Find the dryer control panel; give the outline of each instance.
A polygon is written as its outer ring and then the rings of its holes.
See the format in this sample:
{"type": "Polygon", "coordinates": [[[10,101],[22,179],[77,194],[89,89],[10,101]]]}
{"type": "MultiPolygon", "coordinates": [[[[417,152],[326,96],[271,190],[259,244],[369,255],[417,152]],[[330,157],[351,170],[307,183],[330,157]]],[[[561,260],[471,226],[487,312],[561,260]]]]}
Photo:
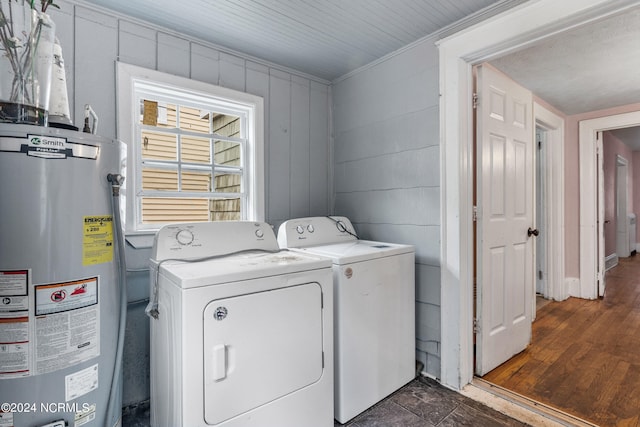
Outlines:
{"type": "Polygon", "coordinates": [[[279,227],[278,234],[278,243],[281,248],[294,248],[321,245],[354,241],[358,239],[353,226],[348,218],[341,216],[328,216],[326,217],[315,217],[299,218],[286,221],[279,227]]]}
{"type": "Polygon", "coordinates": [[[261,222],[243,221],[227,221],[223,222],[207,222],[170,224],[161,228],[156,234],[152,251],[151,259],[158,261],[166,259],[188,259],[215,256],[220,256],[247,250],[258,250],[275,251],[279,249],[273,229],[269,224],[261,222]]]}

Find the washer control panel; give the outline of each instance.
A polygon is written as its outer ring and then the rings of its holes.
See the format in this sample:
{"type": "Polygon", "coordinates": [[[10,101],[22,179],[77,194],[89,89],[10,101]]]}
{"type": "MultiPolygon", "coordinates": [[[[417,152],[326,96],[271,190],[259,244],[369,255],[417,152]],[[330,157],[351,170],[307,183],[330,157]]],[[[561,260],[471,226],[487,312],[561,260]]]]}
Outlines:
{"type": "Polygon", "coordinates": [[[298,234],[302,235],[306,232],[310,233],[314,233],[315,231],[313,224],[309,224],[305,227],[304,225],[298,225],[296,226],[296,230],[298,234]]]}
{"type": "Polygon", "coordinates": [[[311,246],[357,240],[357,237],[353,226],[348,218],[340,216],[328,216],[326,217],[314,217],[300,218],[289,220],[280,225],[278,232],[278,243],[281,248],[290,248],[311,246]]]}
{"type": "Polygon", "coordinates": [[[151,258],[155,260],[198,258],[212,256],[223,255],[245,250],[264,250],[273,251],[279,249],[273,229],[269,224],[261,222],[239,221],[223,221],[217,222],[182,223],[166,225],[157,232],[154,241],[151,258]]]}

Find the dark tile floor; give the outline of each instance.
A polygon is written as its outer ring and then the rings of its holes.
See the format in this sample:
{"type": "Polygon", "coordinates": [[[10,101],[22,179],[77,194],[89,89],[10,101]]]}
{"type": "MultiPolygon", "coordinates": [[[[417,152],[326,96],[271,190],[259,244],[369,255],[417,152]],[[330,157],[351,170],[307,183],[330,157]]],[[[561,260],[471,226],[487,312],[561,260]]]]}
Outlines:
{"type": "MultiPolygon", "coordinates": [[[[521,427],[527,425],[502,414],[484,405],[446,388],[431,379],[421,377],[414,380],[387,398],[372,407],[349,422],[344,426],[353,427],[457,427],[465,426],[482,427],[506,426],[521,427]]],[[[135,408],[127,408],[123,414],[123,427],[149,427],[149,404],[142,404],[135,408]]],[[[340,426],[336,421],[335,427],[340,426]]]]}
{"type": "Polygon", "coordinates": [[[375,405],[346,424],[350,427],[428,427],[437,426],[441,427],[456,426],[490,427],[497,426],[525,426],[525,424],[504,415],[480,403],[444,387],[435,381],[424,377],[419,377],[408,384],[387,398],[375,405]]]}

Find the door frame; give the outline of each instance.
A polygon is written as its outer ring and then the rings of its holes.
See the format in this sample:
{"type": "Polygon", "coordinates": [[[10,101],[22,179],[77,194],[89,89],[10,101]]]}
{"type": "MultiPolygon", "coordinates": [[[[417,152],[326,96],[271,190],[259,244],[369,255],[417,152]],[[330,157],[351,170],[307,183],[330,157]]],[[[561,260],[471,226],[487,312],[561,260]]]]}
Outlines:
{"type": "Polygon", "coordinates": [[[564,213],[564,141],[565,119],[534,100],[533,110],[535,126],[543,129],[546,135],[545,148],[543,152],[546,168],[546,176],[544,181],[545,189],[544,193],[545,199],[544,204],[547,209],[542,213],[546,229],[544,242],[545,262],[545,270],[547,274],[545,297],[559,302],[569,297],[565,284],[564,261],[565,246],[564,213]]]}
{"type": "Polygon", "coordinates": [[[547,287],[547,280],[546,247],[547,233],[546,229],[547,211],[547,202],[546,197],[547,181],[546,172],[547,131],[535,121],[534,132],[534,140],[537,146],[535,152],[534,162],[535,174],[535,196],[534,201],[535,211],[535,228],[539,230],[539,234],[535,240],[535,267],[534,287],[536,296],[533,300],[532,319],[536,320],[536,308],[538,295],[549,299],[549,293],[547,287]]]}
{"type": "Polygon", "coordinates": [[[538,0],[516,6],[512,9],[459,32],[438,42],[439,52],[440,125],[441,203],[441,365],[440,380],[445,386],[458,389],[471,382],[474,370],[473,353],[473,263],[474,259],[473,240],[473,111],[472,107],[473,65],[527,47],[544,38],[633,6],[635,0],[563,0],[538,0]]]}
{"type": "Polygon", "coordinates": [[[600,275],[604,275],[604,249],[599,242],[604,242],[603,227],[597,227],[597,219],[602,216],[599,211],[603,201],[603,188],[597,181],[597,177],[602,175],[603,167],[602,155],[597,154],[602,141],[598,141],[598,133],[608,130],[640,125],[640,111],[636,111],[580,121],[579,126],[580,192],[580,298],[598,299],[600,275]],[[591,260],[597,259],[596,264],[591,260]],[[599,191],[592,191],[595,187],[599,191]]]}
{"type": "Polygon", "coordinates": [[[628,215],[628,189],[629,185],[628,172],[628,168],[629,164],[627,159],[621,155],[617,153],[616,158],[615,187],[615,199],[616,221],[616,235],[615,246],[618,257],[629,257],[628,215]]]}

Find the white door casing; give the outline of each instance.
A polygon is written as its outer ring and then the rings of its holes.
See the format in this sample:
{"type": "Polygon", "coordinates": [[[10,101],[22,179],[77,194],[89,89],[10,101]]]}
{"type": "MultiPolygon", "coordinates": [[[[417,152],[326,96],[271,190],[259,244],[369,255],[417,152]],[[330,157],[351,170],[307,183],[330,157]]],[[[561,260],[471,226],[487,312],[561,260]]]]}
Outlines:
{"type": "Polygon", "coordinates": [[[483,375],[526,348],[531,338],[531,332],[534,267],[534,238],[529,232],[534,230],[534,138],[532,93],[488,65],[478,66],[477,155],[477,189],[478,213],[477,238],[478,322],[476,360],[476,374],[483,375]]]}
{"type": "MultiPolygon", "coordinates": [[[[604,212],[604,179],[603,160],[604,156],[603,141],[603,132],[597,132],[596,151],[597,164],[601,166],[597,168],[596,176],[597,178],[597,209],[596,226],[598,239],[596,263],[594,263],[597,267],[596,284],[597,282],[597,296],[604,296],[605,286],[605,254],[604,223],[605,219],[604,212]]],[[[581,263],[585,261],[581,259],[581,263]]]]}
{"type": "MultiPolygon", "coordinates": [[[[537,147],[535,158],[536,195],[535,198],[537,228],[540,232],[536,240],[535,287],[536,295],[541,295],[548,299],[547,283],[546,279],[547,275],[545,253],[547,229],[546,224],[546,216],[544,213],[546,209],[546,178],[545,173],[546,167],[546,152],[548,144],[546,138],[547,134],[545,130],[536,125],[535,136],[535,143],[537,147]]],[[[535,303],[534,302],[533,315],[534,321],[536,317],[535,303]]]]}
{"type": "Polygon", "coordinates": [[[616,252],[619,257],[627,257],[630,255],[629,247],[628,224],[627,212],[628,212],[628,161],[623,156],[617,155],[616,162],[616,181],[615,185],[616,203],[616,252]]]}
{"type": "Polygon", "coordinates": [[[600,220],[604,221],[602,209],[603,187],[600,177],[603,169],[602,156],[597,153],[602,152],[602,143],[600,135],[602,131],[640,125],[640,111],[636,111],[580,121],[579,126],[580,186],[580,293],[579,297],[589,299],[595,299],[604,292],[604,245],[599,243],[604,241],[603,227],[598,225],[600,220]],[[597,259],[595,263],[591,260],[597,259]]]}
{"type": "MultiPolygon", "coordinates": [[[[542,267],[545,272],[545,289],[543,293],[545,297],[559,302],[569,297],[565,284],[564,262],[565,254],[564,205],[565,201],[564,194],[564,119],[535,101],[533,106],[535,126],[545,132],[545,148],[540,155],[545,157],[542,161],[544,165],[544,175],[542,180],[544,187],[544,209],[536,219],[537,224],[542,220],[544,224],[544,239],[535,241],[537,246],[544,245],[541,249],[545,256],[542,261],[542,267]]],[[[535,301],[532,302],[535,308],[535,301]]]]}

